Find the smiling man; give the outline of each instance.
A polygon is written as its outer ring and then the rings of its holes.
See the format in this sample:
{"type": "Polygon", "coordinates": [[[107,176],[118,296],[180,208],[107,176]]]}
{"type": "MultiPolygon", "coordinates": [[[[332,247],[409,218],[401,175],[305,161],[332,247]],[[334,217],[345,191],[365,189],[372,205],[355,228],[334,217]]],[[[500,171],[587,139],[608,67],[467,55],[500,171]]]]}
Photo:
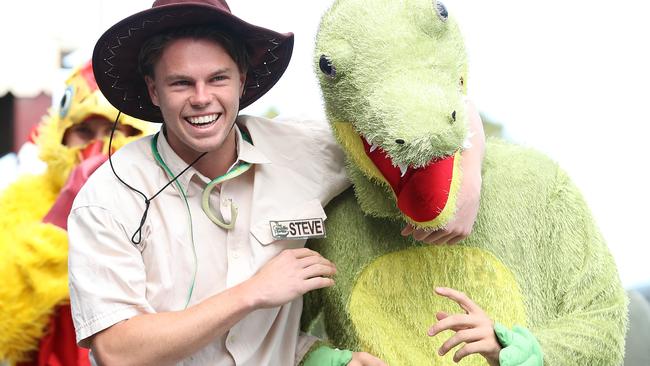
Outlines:
{"type": "MultiPolygon", "coordinates": [[[[306,121],[275,121],[240,115],[238,111],[260,98],[277,82],[289,63],[293,44],[293,34],[282,34],[247,23],[232,15],[224,0],[189,1],[156,1],[152,8],[118,22],[101,37],[96,46],[93,65],[99,88],[121,112],[163,125],[161,133],[126,146],[96,171],[77,197],[69,218],[71,300],[78,344],[91,348],[91,358],[98,364],[139,365],[270,365],[319,364],[325,360],[336,365],[384,365],[370,354],[335,350],[315,343],[316,339],[298,332],[304,292],[334,285],[335,265],[318,253],[304,248],[305,240],[325,235],[323,206],[350,185],[344,171],[342,154],[326,124],[306,121]],[[272,228],[275,222],[304,229],[293,237],[272,228]]],[[[415,232],[423,238],[442,233],[415,232]]],[[[470,228],[476,214],[470,209],[470,228]]]]}

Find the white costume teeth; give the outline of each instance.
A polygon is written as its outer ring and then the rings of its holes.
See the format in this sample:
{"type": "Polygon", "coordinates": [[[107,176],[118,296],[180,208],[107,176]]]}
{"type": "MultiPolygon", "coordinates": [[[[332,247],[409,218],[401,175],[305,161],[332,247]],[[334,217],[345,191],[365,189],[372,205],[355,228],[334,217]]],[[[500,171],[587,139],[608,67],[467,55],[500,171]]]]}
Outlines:
{"type": "MultiPolygon", "coordinates": [[[[401,177],[404,177],[407,172],[409,167],[408,164],[397,164],[393,163],[394,168],[395,167],[399,167],[401,173],[401,177]]],[[[378,147],[378,145],[374,143],[369,139],[366,137],[362,135],[362,136],[370,146],[369,150],[369,154],[375,151],[378,147]]]]}
{"type": "Polygon", "coordinates": [[[399,168],[401,172],[401,177],[405,177],[404,176],[408,170],[408,165],[404,164],[399,164],[399,168]]]}

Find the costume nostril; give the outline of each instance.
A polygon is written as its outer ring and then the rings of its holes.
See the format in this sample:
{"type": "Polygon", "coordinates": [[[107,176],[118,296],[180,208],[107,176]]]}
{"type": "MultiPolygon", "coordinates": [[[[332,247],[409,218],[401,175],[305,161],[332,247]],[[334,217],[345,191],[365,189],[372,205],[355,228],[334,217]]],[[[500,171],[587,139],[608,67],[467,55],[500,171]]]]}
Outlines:
{"type": "Polygon", "coordinates": [[[401,145],[405,143],[406,142],[402,139],[396,139],[395,141],[396,143],[401,145]]]}
{"type": "Polygon", "coordinates": [[[453,111],[451,117],[452,115],[452,122],[455,122],[456,120],[456,111],[453,111]]]}

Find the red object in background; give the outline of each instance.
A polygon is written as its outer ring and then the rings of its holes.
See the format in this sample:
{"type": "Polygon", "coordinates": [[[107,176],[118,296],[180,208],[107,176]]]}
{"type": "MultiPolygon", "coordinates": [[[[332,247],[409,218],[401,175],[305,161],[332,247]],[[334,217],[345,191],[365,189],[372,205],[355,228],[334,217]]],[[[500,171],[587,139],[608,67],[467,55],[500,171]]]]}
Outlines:
{"type": "Polygon", "coordinates": [[[31,134],[31,129],[38,124],[46,113],[52,102],[51,96],[42,93],[35,97],[17,97],[14,99],[13,108],[14,112],[13,117],[13,124],[14,128],[13,139],[13,151],[17,152],[26,141],[31,134]]]}
{"type": "Polygon", "coordinates": [[[57,307],[55,314],[51,315],[47,334],[41,339],[38,352],[33,361],[18,363],[17,366],[90,366],[90,363],[87,349],[81,348],[76,345],[75,332],[71,316],[70,304],[65,304],[57,307]]]}
{"type": "Polygon", "coordinates": [[[88,86],[91,91],[92,92],[96,91],[98,88],[93,72],[92,65],[91,61],[88,61],[80,70],[81,74],[84,78],[88,86]]]}

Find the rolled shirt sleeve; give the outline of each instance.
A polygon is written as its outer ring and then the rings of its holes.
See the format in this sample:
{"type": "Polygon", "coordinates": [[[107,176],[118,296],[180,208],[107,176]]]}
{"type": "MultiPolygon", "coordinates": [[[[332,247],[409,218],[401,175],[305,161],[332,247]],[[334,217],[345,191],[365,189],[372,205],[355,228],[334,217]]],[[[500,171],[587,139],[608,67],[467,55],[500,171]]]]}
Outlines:
{"type": "Polygon", "coordinates": [[[77,343],[83,347],[89,347],[89,337],[119,322],[140,314],[155,312],[146,299],[146,277],[144,264],[141,253],[131,242],[123,225],[117,221],[111,213],[102,207],[90,206],[81,206],[71,212],[68,222],[69,250],[69,275],[70,299],[77,343]]]}

